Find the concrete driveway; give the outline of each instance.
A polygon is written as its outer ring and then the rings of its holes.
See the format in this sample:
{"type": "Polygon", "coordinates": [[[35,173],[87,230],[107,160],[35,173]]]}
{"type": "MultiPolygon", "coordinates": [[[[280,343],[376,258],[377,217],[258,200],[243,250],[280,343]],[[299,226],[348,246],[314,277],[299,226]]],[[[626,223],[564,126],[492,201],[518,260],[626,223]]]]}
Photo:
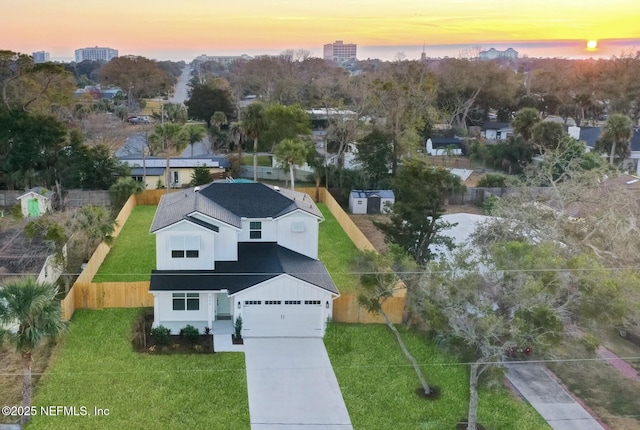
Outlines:
{"type": "Polygon", "coordinates": [[[352,430],[351,422],[340,390],[322,339],[318,338],[244,338],[244,345],[251,426],[252,430],[298,429],[313,430],[327,429],[344,430],[352,430]]]}

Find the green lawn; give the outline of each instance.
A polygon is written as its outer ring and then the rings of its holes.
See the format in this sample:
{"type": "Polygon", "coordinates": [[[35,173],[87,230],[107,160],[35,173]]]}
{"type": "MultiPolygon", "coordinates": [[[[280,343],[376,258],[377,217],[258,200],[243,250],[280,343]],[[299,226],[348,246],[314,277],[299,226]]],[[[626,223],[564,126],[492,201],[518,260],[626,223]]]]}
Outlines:
{"type": "MultiPolygon", "coordinates": [[[[257,158],[257,164],[258,166],[267,167],[272,167],[272,164],[271,157],[267,155],[258,155],[257,158]]],[[[245,165],[249,166],[253,166],[253,155],[248,155],[250,156],[243,156],[242,159],[242,164],[245,165]]]]}
{"type": "MultiPolygon", "coordinates": [[[[440,350],[423,336],[398,327],[410,350],[419,362],[428,382],[442,390],[438,400],[426,400],[414,394],[419,382],[411,366],[402,353],[389,329],[384,325],[332,324],[325,337],[325,343],[348,410],[355,429],[453,429],[460,418],[466,417],[468,401],[468,369],[440,350]]],[[[504,388],[482,388],[480,392],[479,422],[489,429],[500,430],[548,429],[549,427],[536,411],[525,402],[517,399],[504,388]]]]}
{"type": "Polygon", "coordinates": [[[319,237],[319,258],[325,265],[336,285],[341,293],[350,293],[358,291],[360,284],[359,277],[351,273],[353,270],[352,265],[359,251],[331,213],[325,204],[321,203],[317,205],[326,219],[320,224],[319,237]]]}
{"type": "Polygon", "coordinates": [[[127,221],[109,253],[94,278],[92,282],[125,282],[146,281],[150,279],[151,270],[155,268],[155,236],[149,233],[150,228],[157,206],[136,206],[127,221]]]}
{"type": "Polygon", "coordinates": [[[244,358],[243,353],[221,353],[202,355],[150,355],[133,352],[131,345],[131,330],[139,309],[106,309],[99,311],[76,310],[73,318],[70,331],[62,342],[46,374],[40,381],[33,400],[33,405],[39,406],[54,405],[86,407],[91,414],[94,407],[109,409],[109,416],[74,417],[64,416],[34,416],[28,429],[133,429],[156,428],[179,429],[246,429],[250,427],[244,358]]]}

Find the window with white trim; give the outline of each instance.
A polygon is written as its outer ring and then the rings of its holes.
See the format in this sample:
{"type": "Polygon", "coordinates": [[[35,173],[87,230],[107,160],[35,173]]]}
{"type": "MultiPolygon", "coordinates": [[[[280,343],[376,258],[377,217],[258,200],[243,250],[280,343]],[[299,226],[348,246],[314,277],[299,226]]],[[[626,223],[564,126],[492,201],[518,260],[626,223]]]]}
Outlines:
{"type": "Polygon", "coordinates": [[[199,258],[200,242],[200,237],[196,236],[173,236],[170,238],[171,256],[173,258],[199,258]]]}
{"type": "Polygon", "coordinates": [[[172,293],[173,305],[173,311],[199,311],[199,306],[200,300],[199,293],[172,293]]]}
{"type": "Polygon", "coordinates": [[[262,222],[256,221],[252,221],[251,223],[250,221],[249,232],[249,238],[252,239],[261,239],[262,235],[262,222]]]}

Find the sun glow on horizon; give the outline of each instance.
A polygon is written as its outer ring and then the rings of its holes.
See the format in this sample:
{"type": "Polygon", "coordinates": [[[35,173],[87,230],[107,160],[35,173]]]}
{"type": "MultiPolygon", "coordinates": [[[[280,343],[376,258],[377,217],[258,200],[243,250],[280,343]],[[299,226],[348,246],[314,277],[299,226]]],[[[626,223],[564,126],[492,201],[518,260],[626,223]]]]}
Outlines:
{"type": "Polygon", "coordinates": [[[598,45],[598,41],[596,40],[591,40],[587,41],[587,50],[592,51],[597,49],[598,45]]]}

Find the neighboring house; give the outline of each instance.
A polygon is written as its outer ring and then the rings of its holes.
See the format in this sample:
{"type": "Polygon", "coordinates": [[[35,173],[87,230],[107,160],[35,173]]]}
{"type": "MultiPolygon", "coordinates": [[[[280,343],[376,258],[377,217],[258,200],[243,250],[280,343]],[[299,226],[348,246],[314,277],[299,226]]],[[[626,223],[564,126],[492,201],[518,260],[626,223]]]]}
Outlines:
{"type": "Polygon", "coordinates": [[[392,190],[352,190],[349,199],[349,211],[353,214],[371,214],[388,213],[390,210],[387,204],[392,205],[395,201],[395,197],[392,190]]]}
{"type": "Polygon", "coordinates": [[[503,122],[486,122],[482,124],[480,133],[482,137],[491,142],[498,141],[502,141],[506,139],[513,134],[513,129],[509,123],[503,122]]]}
{"type": "Polygon", "coordinates": [[[439,156],[446,155],[446,148],[451,146],[456,147],[452,150],[451,155],[462,155],[463,141],[462,139],[458,138],[430,137],[432,138],[427,139],[425,147],[426,147],[426,154],[433,156],[439,156]]]}
{"type": "Polygon", "coordinates": [[[296,337],[320,337],[324,335],[327,319],[332,316],[333,302],[339,293],[324,265],[318,258],[319,223],[324,219],[311,198],[306,194],[258,183],[233,183],[221,181],[162,196],[150,232],[156,235],[156,268],[151,274],[150,292],[154,297],[154,326],[163,325],[176,333],[188,323],[202,330],[213,327],[213,321],[243,319],[243,337],[291,336],[296,337]]]}
{"type": "Polygon", "coordinates": [[[53,193],[45,188],[41,187],[34,187],[18,197],[16,199],[20,202],[22,215],[26,218],[36,218],[42,216],[42,215],[52,211],[52,199],[53,193]]]}
{"type": "MultiPolygon", "coordinates": [[[[586,151],[589,152],[595,149],[596,143],[600,138],[602,131],[601,127],[585,126],[581,127],[571,126],[568,129],[569,136],[586,144],[586,151]]],[[[623,163],[623,169],[631,171],[635,170],[636,174],[640,176],[640,128],[634,127],[633,133],[630,144],[630,153],[623,163]]]]}
{"type": "MultiPolygon", "coordinates": [[[[224,176],[230,166],[229,160],[223,156],[210,156],[205,156],[189,158],[176,157],[170,159],[170,186],[173,188],[179,188],[189,186],[195,167],[202,166],[208,166],[211,174],[215,176],[224,176]]],[[[166,158],[160,157],[153,157],[128,156],[124,157],[120,157],[120,161],[128,165],[131,169],[131,175],[135,180],[145,183],[146,189],[155,189],[161,187],[166,187],[165,180],[166,158]]]]}

